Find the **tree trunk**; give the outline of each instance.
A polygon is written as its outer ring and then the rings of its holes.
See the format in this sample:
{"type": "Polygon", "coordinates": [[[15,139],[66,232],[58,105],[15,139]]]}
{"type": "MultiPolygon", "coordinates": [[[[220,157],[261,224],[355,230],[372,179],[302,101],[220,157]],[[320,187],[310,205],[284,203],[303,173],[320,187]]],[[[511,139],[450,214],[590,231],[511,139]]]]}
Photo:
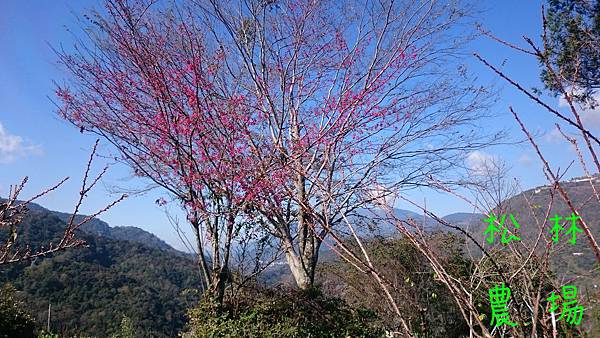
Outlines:
{"type": "Polygon", "coordinates": [[[202,291],[206,291],[211,281],[210,271],[204,253],[204,248],[200,234],[199,226],[198,222],[192,223],[196,239],[196,243],[198,251],[198,262],[200,275],[201,277],[202,291]]]}
{"type": "MultiPolygon", "coordinates": [[[[285,229],[282,233],[283,237],[289,240],[284,244],[287,262],[298,287],[303,290],[310,288],[313,284],[318,255],[318,251],[320,240],[316,238],[313,227],[314,226],[311,214],[307,210],[310,206],[310,202],[306,190],[306,174],[304,171],[302,156],[298,156],[292,164],[295,169],[296,175],[294,182],[295,188],[295,198],[298,210],[295,216],[297,228],[296,246],[289,236],[289,228],[282,227],[285,229]]],[[[297,112],[291,111],[291,120],[290,137],[293,144],[299,144],[301,139],[300,134],[300,126],[298,122],[297,112]]]]}
{"type": "Polygon", "coordinates": [[[305,251],[298,253],[296,250],[291,240],[284,241],[284,249],[288,265],[298,288],[305,290],[313,286],[317,262],[318,260],[318,250],[321,242],[317,239],[310,228],[308,237],[313,237],[308,241],[312,244],[300,247],[305,251]]]}
{"type": "Polygon", "coordinates": [[[311,287],[314,281],[314,268],[310,272],[302,262],[299,255],[298,256],[294,250],[290,248],[291,249],[286,249],[286,258],[291,272],[297,285],[299,289],[305,290],[311,287]]]}
{"type": "MultiPolygon", "coordinates": [[[[218,305],[221,305],[224,297],[226,284],[229,279],[230,275],[228,264],[222,264],[219,260],[219,255],[218,248],[214,246],[218,237],[214,236],[212,240],[213,242],[213,257],[212,266],[209,267],[204,251],[204,247],[200,233],[200,225],[197,221],[192,223],[196,238],[198,253],[199,267],[201,278],[202,289],[204,292],[208,292],[218,305]]],[[[229,258],[229,241],[227,249],[227,263],[229,258]]],[[[232,226],[229,231],[229,234],[232,230],[232,226]]]]}
{"type": "MultiPolygon", "coordinates": [[[[213,296],[216,302],[219,306],[223,304],[226,286],[226,283],[230,281],[231,276],[230,273],[229,264],[230,254],[233,237],[233,233],[235,218],[231,213],[227,218],[227,234],[225,240],[225,244],[223,261],[219,262],[217,253],[212,255],[217,258],[213,266],[214,268],[212,287],[213,296]]],[[[218,250],[218,238],[215,234],[213,238],[215,250],[218,250]]],[[[215,232],[217,229],[215,226],[215,232]]]]}
{"type": "Polygon", "coordinates": [[[223,303],[225,292],[226,287],[226,283],[229,281],[230,273],[228,266],[223,266],[223,267],[214,272],[209,291],[211,296],[219,308],[223,303]]]}

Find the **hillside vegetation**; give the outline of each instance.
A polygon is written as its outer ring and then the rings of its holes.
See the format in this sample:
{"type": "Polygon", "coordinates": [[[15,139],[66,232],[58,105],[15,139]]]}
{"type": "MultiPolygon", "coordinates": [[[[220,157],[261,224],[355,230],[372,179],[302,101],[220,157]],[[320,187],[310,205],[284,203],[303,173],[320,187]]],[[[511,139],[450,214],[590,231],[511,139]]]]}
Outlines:
{"type": "MultiPolygon", "coordinates": [[[[119,240],[96,234],[82,232],[79,236],[87,242],[87,246],[60,253],[53,257],[39,258],[29,263],[21,263],[0,269],[0,283],[11,283],[19,292],[19,297],[40,327],[45,327],[48,316],[48,308],[51,303],[51,329],[65,334],[81,333],[99,337],[107,336],[118,330],[123,316],[130,318],[139,334],[148,337],[173,337],[182,330],[186,321],[185,312],[198,296],[199,279],[197,265],[193,259],[172,249],[166,250],[153,245],[154,241],[144,244],[140,243],[137,236],[134,240],[119,240]]],[[[35,206],[23,221],[19,240],[37,247],[45,244],[61,235],[64,227],[61,215],[35,206]]],[[[155,237],[145,232],[144,237],[155,237]]],[[[136,233],[144,231],[137,229],[136,233]]]]}

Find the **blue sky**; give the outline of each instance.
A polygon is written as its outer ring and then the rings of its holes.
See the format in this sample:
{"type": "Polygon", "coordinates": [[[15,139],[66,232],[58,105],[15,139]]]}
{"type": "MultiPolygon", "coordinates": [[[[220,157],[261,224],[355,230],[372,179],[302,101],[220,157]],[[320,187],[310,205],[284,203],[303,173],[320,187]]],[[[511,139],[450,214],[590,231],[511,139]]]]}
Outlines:
{"type": "MultiPolygon", "coordinates": [[[[81,13],[84,9],[100,5],[95,1],[71,1],[63,0],[41,1],[2,0],[0,7],[0,196],[6,196],[9,186],[18,182],[25,176],[31,177],[22,197],[28,197],[66,176],[72,177],[61,189],[41,199],[39,203],[50,209],[69,212],[76,200],[81,178],[94,138],[80,132],[57,117],[51,100],[54,80],[59,81],[63,76],[55,63],[56,58],[49,46],[70,45],[73,38],[66,28],[77,29],[76,13],[81,13]]],[[[501,91],[501,99],[492,109],[495,117],[483,126],[490,131],[505,130],[516,139],[523,137],[508,110],[511,104],[523,117],[524,122],[533,130],[548,133],[540,137],[540,142],[554,166],[564,167],[575,157],[568,145],[556,137],[551,116],[500,80],[470,56],[467,63],[483,83],[495,82],[501,91]]],[[[489,1],[482,2],[484,11],[479,18],[482,25],[504,39],[523,45],[522,35],[535,37],[540,35],[540,1],[489,1]]],[[[172,230],[163,211],[153,203],[160,195],[161,191],[152,191],[144,195],[131,197],[105,214],[101,218],[114,226],[126,225],[137,226],[154,233],[175,247],[182,248],[177,236],[172,230]]],[[[468,47],[498,66],[504,62],[503,70],[530,88],[539,85],[537,64],[534,59],[524,56],[485,38],[480,38],[468,47]]],[[[476,165],[479,159],[500,158],[512,165],[511,176],[517,178],[525,189],[546,183],[540,169],[541,165],[528,145],[495,147],[473,155],[471,164],[476,165]]],[[[129,170],[121,165],[112,165],[107,177],[97,189],[89,194],[82,212],[87,213],[97,210],[116,197],[114,191],[121,187],[141,186],[142,182],[132,181],[129,170]]],[[[409,196],[420,201],[426,200],[428,207],[442,215],[460,211],[472,211],[464,202],[435,193],[414,191],[409,196]]],[[[600,127],[599,111],[587,113],[587,118],[591,126],[600,127]]],[[[101,154],[110,155],[113,150],[103,143],[100,148],[101,154]]],[[[578,176],[582,173],[575,167],[567,176],[578,176]]],[[[101,159],[96,166],[97,171],[106,163],[101,159]]],[[[558,99],[549,97],[549,101],[558,105],[558,99]]],[[[400,208],[414,209],[402,204],[398,204],[400,208]]]]}

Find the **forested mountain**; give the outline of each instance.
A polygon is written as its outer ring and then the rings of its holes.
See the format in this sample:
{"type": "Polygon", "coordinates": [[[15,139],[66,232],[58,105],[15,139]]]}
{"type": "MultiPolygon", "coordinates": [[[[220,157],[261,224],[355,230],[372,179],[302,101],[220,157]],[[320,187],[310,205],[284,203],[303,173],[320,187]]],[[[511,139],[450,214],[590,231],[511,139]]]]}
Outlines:
{"type": "MultiPolygon", "coordinates": [[[[521,226],[523,241],[529,245],[533,245],[540,226],[544,227],[544,237],[549,240],[552,236],[550,231],[554,225],[551,219],[556,215],[562,218],[558,224],[563,227],[557,243],[553,244],[553,249],[557,251],[553,262],[555,272],[567,279],[583,275],[589,275],[596,266],[596,260],[588,241],[584,233],[578,233],[575,245],[569,242],[570,236],[564,233],[571,225],[570,221],[565,220],[572,212],[559,193],[550,186],[543,186],[530,189],[506,201],[506,210],[516,216],[521,226]],[[543,224],[544,216],[548,214],[548,221],[543,224]]],[[[579,178],[560,183],[570,197],[578,212],[588,225],[592,234],[597,242],[600,238],[600,212],[594,194],[594,189],[600,193],[600,178],[596,176],[591,179],[579,178]]],[[[545,242],[537,246],[541,250],[545,242]]],[[[576,225],[581,228],[579,221],[576,225]]]]}
{"type": "MultiPolygon", "coordinates": [[[[44,328],[48,315],[48,308],[51,303],[51,327],[53,331],[71,335],[76,333],[102,337],[108,336],[118,328],[123,316],[129,317],[139,335],[147,337],[175,337],[185,324],[185,313],[199,293],[194,288],[199,286],[198,269],[194,260],[178,252],[152,235],[140,229],[124,228],[110,228],[103,221],[95,220],[83,231],[79,231],[79,237],[87,241],[87,246],[68,250],[52,257],[37,259],[33,262],[11,265],[0,270],[0,283],[12,283],[40,326],[44,328]]],[[[28,243],[35,247],[44,245],[62,235],[65,215],[34,205],[20,226],[18,243],[28,243]]]]}
{"type": "MultiPolygon", "coordinates": [[[[92,235],[97,235],[114,239],[136,242],[150,247],[157,248],[162,250],[175,252],[176,250],[155,235],[139,228],[130,226],[110,226],[105,222],[99,219],[95,218],[81,226],[81,230],[92,235]]],[[[67,223],[72,214],[54,211],[50,211],[34,203],[30,203],[29,208],[32,212],[42,212],[47,211],[58,218],[67,223]]],[[[78,215],[74,219],[79,222],[87,216],[83,215],[78,215]]]]}
{"type": "MultiPolygon", "coordinates": [[[[565,233],[572,223],[564,218],[571,216],[572,211],[565,202],[558,191],[550,185],[545,185],[526,190],[501,202],[501,210],[494,211],[499,218],[506,214],[505,225],[521,238],[521,242],[527,250],[534,247],[536,254],[540,255],[546,248],[547,240],[551,240],[552,236],[551,230],[554,225],[552,218],[556,216],[562,217],[558,225],[562,228],[557,242],[551,242],[551,269],[560,278],[566,281],[573,281],[579,285],[594,289],[600,284],[596,270],[596,259],[587,238],[583,232],[578,233],[575,245],[570,243],[571,236],[565,233]],[[511,213],[521,228],[515,229],[510,219],[511,213]]],[[[561,186],[566,192],[582,217],[588,225],[592,234],[596,240],[600,239],[600,212],[594,194],[593,184],[596,190],[600,193],[600,178],[596,176],[590,179],[584,178],[577,178],[567,181],[561,182],[561,186]]],[[[484,233],[488,225],[482,221],[487,215],[466,224],[473,237],[488,251],[502,250],[503,246],[500,242],[500,233],[497,233],[493,244],[487,243],[484,233]]],[[[480,250],[471,242],[467,241],[471,254],[481,254],[480,250]]],[[[581,229],[581,224],[577,221],[577,227],[581,229]]]]}
{"type": "MultiPolygon", "coordinates": [[[[406,238],[375,238],[364,242],[365,247],[374,263],[393,286],[392,296],[396,299],[403,312],[409,314],[408,320],[420,337],[468,337],[468,328],[460,316],[457,306],[427,261],[425,256],[412,246],[406,238]]],[[[381,290],[375,282],[343,260],[325,261],[318,269],[317,282],[327,294],[342,298],[351,305],[370,309],[376,312],[383,321],[392,327],[389,305],[382,300],[381,290]]],[[[453,271],[458,277],[463,278],[472,273],[472,262],[463,254],[463,239],[452,233],[437,232],[428,236],[435,245],[436,249],[444,253],[445,266],[453,271]]]]}

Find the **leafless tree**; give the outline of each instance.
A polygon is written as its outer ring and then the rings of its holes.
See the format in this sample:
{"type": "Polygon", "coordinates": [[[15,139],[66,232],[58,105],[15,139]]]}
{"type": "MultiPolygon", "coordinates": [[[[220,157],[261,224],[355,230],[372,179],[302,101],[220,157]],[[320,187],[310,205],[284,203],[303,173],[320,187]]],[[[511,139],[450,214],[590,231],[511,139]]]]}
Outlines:
{"type": "Polygon", "coordinates": [[[19,237],[21,232],[20,225],[28,211],[28,204],[54,191],[67,181],[68,177],[62,180],[55,185],[24,201],[18,200],[20,194],[27,182],[27,177],[18,185],[10,187],[8,198],[0,203],[0,229],[7,238],[0,247],[0,265],[14,263],[51,255],[59,251],[85,245],[85,241],[76,237],[76,232],[81,226],[105,212],[124,199],[126,195],[121,196],[100,210],[78,221],[76,219],[85,197],[101,179],[108,169],[106,166],[96,177],[89,177],[93,160],[96,152],[98,141],[94,146],[87,164],[78,198],[73,212],[67,223],[62,238],[56,243],[51,241],[46,247],[32,248],[28,243],[20,243],[19,237]]]}

